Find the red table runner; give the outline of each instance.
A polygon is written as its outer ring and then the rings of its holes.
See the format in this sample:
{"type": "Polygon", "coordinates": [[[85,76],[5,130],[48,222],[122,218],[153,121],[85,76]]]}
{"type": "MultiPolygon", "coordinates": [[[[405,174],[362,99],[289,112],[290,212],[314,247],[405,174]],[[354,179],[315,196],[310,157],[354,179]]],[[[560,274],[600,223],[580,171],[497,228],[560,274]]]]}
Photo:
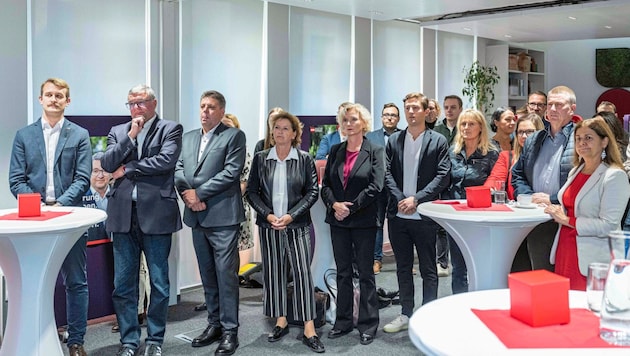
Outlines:
{"type": "Polygon", "coordinates": [[[495,204],[493,203],[490,207],[482,208],[474,208],[470,207],[469,208],[467,204],[456,204],[452,205],[453,208],[458,211],[496,211],[513,212],[513,211],[508,205],[504,204],[495,204]]]}
{"type": "Polygon", "coordinates": [[[43,221],[72,213],[69,211],[42,211],[40,216],[26,217],[19,217],[17,212],[4,215],[0,216],[0,220],[22,220],[39,221],[43,221]]]}
{"type": "Polygon", "coordinates": [[[571,319],[569,324],[538,327],[532,327],[510,316],[510,310],[488,310],[470,309],[501,341],[507,348],[596,348],[619,347],[607,343],[599,337],[599,318],[587,309],[570,309],[571,319]]]}

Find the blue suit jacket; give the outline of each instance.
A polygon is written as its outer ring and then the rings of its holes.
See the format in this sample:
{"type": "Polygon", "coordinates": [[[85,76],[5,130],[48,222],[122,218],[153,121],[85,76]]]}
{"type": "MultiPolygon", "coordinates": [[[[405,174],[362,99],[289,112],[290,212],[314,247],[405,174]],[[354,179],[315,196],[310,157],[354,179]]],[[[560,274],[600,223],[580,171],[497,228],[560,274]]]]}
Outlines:
{"type": "Polygon", "coordinates": [[[206,210],[196,212],[186,207],[184,213],[184,223],[193,228],[200,227],[215,227],[230,226],[240,224],[245,218],[240,187],[240,176],[244,166],[246,155],[246,140],[245,135],[241,130],[219,123],[204,151],[200,160],[197,159],[201,140],[200,128],[188,132],[184,135],[182,151],[177,164],[175,182],[177,189],[180,193],[187,189],[195,189],[201,201],[205,202],[206,210]]]}
{"type": "Polygon", "coordinates": [[[333,145],[337,144],[341,142],[339,133],[340,132],[336,131],[323,136],[320,142],[315,158],[317,160],[326,159],[333,145]]]}
{"type": "Polygon", "coordinates": [[[108,199],[107,213],[108,217],[106,227],[108,232],[129,233],[131,226],[132,192],[135,185],[137,188],[137,200],[138,222],[142,231],[146,234],[168,234],[181,229],[181,221],[177,199],[177,195],[174,188],[174,170],[180,153],[183,128],[180,124],[156,117],[147,134],[142,147],[143,153],[139,160],[136,145],[129,137],[130,122],[113,127],[109,132],[107,149],[100,162],[105,171],[113,172],[121,166],[125,164],[125,175],[115,181],[107,195],[108,199]]]}
{"type": "MultiPolygon", "coordinates": [[[[63,206],[81,206],[82,197],[89,188],[92,165],[91,148],[88,131],[65,118],[60,134],[55,154],[54,167],[54,181],[56,201],[63,206]]],[[[41,119],[21,129],[17,132],[14,140],[11,157],[9,173],[9,183],[11,192],[15,196],[20,193],[39,193],[43,202],[46,195],[46,151],[41,119]]]]}

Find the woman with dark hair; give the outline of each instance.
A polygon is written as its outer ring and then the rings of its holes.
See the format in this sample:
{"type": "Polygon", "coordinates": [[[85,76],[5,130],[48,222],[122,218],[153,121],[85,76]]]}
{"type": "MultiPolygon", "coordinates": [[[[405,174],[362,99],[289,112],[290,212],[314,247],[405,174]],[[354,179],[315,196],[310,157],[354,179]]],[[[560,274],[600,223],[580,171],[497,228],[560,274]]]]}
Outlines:
{"type": "Polygon", "coordinates": [[[269,149],[272,145],[272,130],[271,126],[272,116],[284,110],[280,107],[273,107],[269,112],[267,118],[267,126],[265,132],[265,138],[258,141],[255,146],[254,150],[254,154],[263,150],[269,149]]]}
{"type": "Polygon", "coordinates": [[[347,141],[332,146],[326,165],[325,172],[322,182],[321,197],[327,209],[326,221],[330,226],[333,252],[337,270],[337,307],[335,324],[328,334],[329,338],[334,339],[350,333],[353,329],[353,261],[356,265],[359,277],[360,295],[357,326],[360,336],[360,343],[364,345],[372,343],[379,325],[379,312],[373,268],[373,256],[378,223],[376,197],[383,188],[384,182],[384,147],[372,143],[364,137],[369,128],[371,117],[369,112],[362,104],[350,104],[339,111],[337,121],[347,135],[347,141]]]}
{"type": "Polygon", "coordinates": [[[511,184],[512,175],[511,170],[513,166],[518,160],[526,139],[533,133],[543,129],[544,125],[540,117],[535,113],[530,113],[518,118],[515,129],[516,137],[512,150],[502,150],[490,174],[483,185],[492,189],[496,187],[495,182],[505,182],[507,195],[510,200],[514,200],[514,190],[511,184]]]}
{"type": "Polygon", "coordinates": [[[508,151],[512,150],[513,140],[512,134],[514,134],[516,118],[514,111],[511,107],[498,107],[491,116],[490,128],[495,134],[492,139],[492,142],[499,151],[508,151]]]}
{"type": "Polygon", "coordinates": [[[599,117],[603,119],[609,126],[614,136],[621,154],[622,160],[624,161],[627,159],[626,152],[629,141],[628,134],[623,128],[620,121],[614,113],[607,111],[600,111],[593,117],[599,117]]]}
{"type": "Polygon", "coordinates": [[[315,307],[314,287],[310,266],[311,257],[309,227],[311,222],[310,209],[318,198],[318,184],[314,161],[308,153],[298,149],[301,141],[302,123],[292,114],[281,111],[271,117],[272,147],[256,154],[253,160],[245,196],[257,214],[256,222],[259,228],[262,255],[264,288],[263,301],[265,315],[276,318],[276,325],[266,339],[270,342],[276,342],[288,333],[287,308],[292,307],[295,318],[304,322],[304,331],[301,341],[314,352],[321,353],[326,350],[317,335],[314,327],[315,307]],[[290,266],[293,274],[294,290],[294,304],[287,306],[287,270],[290,266]]]}
{"type": "Polygon", "coordinates": [[[566,182],[558,192],[559,205],[548,205],[545,210],[560,226],[553,243],[550,256],[550,262],[555,265],[555,273],[570,278],[570,289],[585,290],[588,265],[593,262],[610,263],[610,254],[606,237],[611,231],[620,229],[621,220],[630,196],[630,185],[623,169],[621,157],[616,140],[608,124],[601,118],[597,117],[579,122],[575,125],[575,147],[573,163],[574,167],[570,172],[566,182]]]}

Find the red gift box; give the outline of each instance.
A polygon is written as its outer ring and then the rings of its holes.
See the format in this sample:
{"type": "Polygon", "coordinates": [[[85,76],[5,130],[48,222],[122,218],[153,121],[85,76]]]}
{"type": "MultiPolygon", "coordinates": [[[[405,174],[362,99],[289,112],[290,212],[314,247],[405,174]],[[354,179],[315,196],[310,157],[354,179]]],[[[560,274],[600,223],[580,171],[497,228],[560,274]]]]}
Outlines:
{"type": "Polygon", "coordinates": [[[465,188],[466,192],[466,197],[467,205],[472,208],[486,208],[492,205],[490,189],[486,187],[482,186],[473,186],[465,188]]]}
{"type": "Polygon", "coordinates": [[[536,270],[508,274],[508,283],[510,291],[510,300],[511,304],[510,315],[513,317],[534,327],[562,324],[566,324],[570,322],[569,298],[569,279],[550,272],[545,270],[536,270]]]}
{"type": "Polygon", "coordinates": [[[17,195],[18,203],[18,217],[33,217],[41,215],[41,195],[37,193],[23,193],[17,195]]]}

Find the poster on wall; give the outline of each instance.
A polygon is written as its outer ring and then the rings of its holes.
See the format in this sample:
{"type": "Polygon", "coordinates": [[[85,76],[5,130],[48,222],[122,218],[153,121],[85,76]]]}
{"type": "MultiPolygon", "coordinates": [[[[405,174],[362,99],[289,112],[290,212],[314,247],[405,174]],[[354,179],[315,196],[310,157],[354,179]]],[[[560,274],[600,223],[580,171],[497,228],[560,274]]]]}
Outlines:
{"type": "MultiPolygon", "coordinates": [[[[90,137],[92,151],[92,155],[98,152],[105,152],[107,145],[107,136],[111,128],[116,125],[130,121],[130,116],[66,116],[67,119],[88,130],[90,137]]],[[[110,242],[111,240],[105,230],[105,226],[106,222],[100,222],[90,227],[86,232],[88,239],[88,246],[92,246],[110,242]]],[[[84,207],[95,208],[100,208],[103,206],[99,200],[102,199],[98,193],[95,193],[93,186],[100,175],[93,170],[91,177],[91,186],[89,191],[83,196],[82,203],[84,207]]]]}
{"type": "Polygon", "coordinates": [[[300,121],[304,124],[301,140],[301,149],[309,153],[314,158],[316,154],[322,137],[329,133],[333,132],[337,130],[336,116],[299,116],[300,121]]]}

